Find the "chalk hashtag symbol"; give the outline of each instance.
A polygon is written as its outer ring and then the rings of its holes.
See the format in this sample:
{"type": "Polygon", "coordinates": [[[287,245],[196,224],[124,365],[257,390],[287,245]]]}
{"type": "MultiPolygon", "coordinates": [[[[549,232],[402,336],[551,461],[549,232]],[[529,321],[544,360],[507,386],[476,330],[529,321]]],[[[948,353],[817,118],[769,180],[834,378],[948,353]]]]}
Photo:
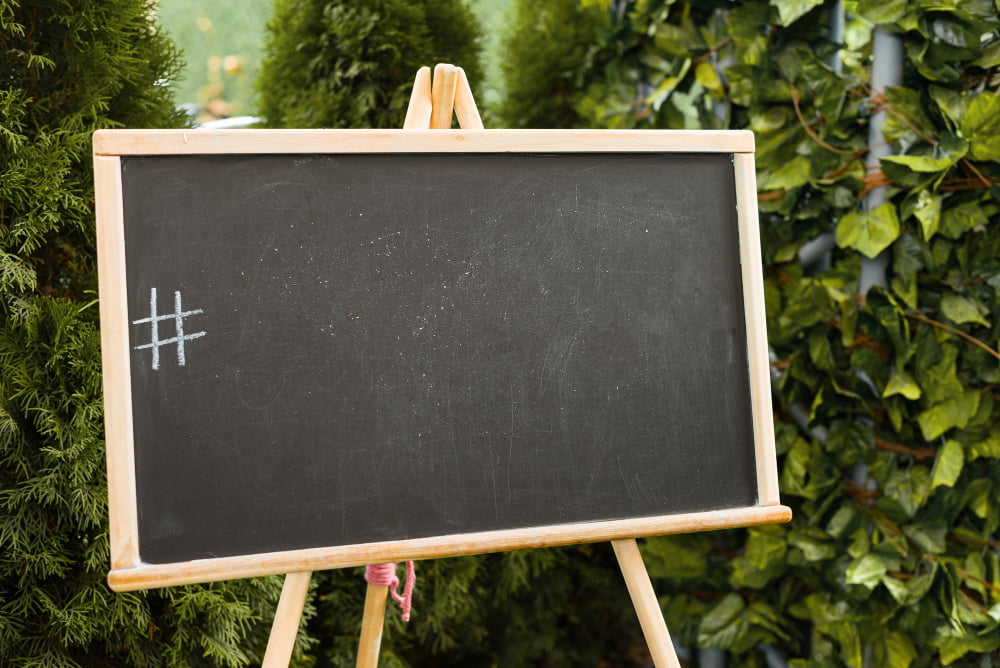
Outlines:
{"type": "Polygon", "coordinates": [[[157,292],[155,287],[150,290],[150,316],[132,321],[132,324],[139,324],[150,323],[151,329],[151,339],[150,343],[134,346],[135,350],[150,348],[152,352],[152,369],[158,369],[160,357],[159,348],[165,345],[176,344],[178,365],[185,366],[185,342],[205,336],[206,332],[203,331],[189,334],[185,334],[183,319],[190,316],[203,313],[202,309],[183,311],[182,305],[181,291],[174,291],[174,313],[158,315],[157,292]],[[163,339],[159,339],[159,322],[172,319],[175,323],[175,336],[163,339]]]}

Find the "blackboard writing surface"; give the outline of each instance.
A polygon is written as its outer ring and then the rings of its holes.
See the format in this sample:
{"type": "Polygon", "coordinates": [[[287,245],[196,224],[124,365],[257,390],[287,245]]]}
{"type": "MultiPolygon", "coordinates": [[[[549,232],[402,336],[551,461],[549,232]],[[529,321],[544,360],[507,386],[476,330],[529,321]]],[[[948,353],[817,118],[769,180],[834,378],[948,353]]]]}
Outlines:
{"type": "Polygon", "coordinates": [[[121,213],[138,562],[155,566],[298,551],[748,508],[761,505],[734,152],[568,152],[441,152],[125,155],[120,158],[121,213]]]}

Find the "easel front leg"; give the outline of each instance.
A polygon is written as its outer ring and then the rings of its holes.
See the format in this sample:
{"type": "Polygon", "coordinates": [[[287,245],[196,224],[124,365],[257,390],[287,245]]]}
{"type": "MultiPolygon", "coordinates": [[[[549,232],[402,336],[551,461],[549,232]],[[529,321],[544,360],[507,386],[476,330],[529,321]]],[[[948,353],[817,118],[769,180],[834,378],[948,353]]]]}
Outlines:
{"type": "Polygon", "coordinates": [[[311,571],[286,574],[263,661],[262,668],[287,668],[291,657],[311,578],[311,571]]]}
{"type": "Polygon", "coordinates": [[[657,668],[681,668],[669,635],[665,621],[635,539],[611,541],[621,569],[651,655],[657,668]]]}
{"type": "Polygon", "coordinates": [[[388,586],[369,584],[367,586],[356,668],[377,668],[384,625],[384,617],[389,588],[388,586]]]}

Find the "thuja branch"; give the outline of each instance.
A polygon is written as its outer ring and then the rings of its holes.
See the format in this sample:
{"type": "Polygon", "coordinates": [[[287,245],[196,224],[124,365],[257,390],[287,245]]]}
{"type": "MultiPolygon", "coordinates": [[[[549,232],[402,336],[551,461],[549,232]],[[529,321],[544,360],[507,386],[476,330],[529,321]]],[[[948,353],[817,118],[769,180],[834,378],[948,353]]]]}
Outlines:
{"type": "Polygon", "coordinates": [[[1000,354],[982,341],[964,332],[918,313],[904,313],[907,317],[932,325],[954,334],[978,346],[1000,361],[1000,354]]]}

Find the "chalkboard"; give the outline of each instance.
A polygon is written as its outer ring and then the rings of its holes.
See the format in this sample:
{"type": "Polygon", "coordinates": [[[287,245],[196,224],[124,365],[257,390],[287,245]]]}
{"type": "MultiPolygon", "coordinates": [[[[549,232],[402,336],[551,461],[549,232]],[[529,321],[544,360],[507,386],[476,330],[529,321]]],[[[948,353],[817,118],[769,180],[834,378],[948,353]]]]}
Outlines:
{"type": "Polygon", "coordinates": [[[271,554],[510,532],[762,506],[748,338],[748,315],[733,151],[587,151],[585,142],[573,151],[206,153],[121,155],[118,164],[123,277],[130,405],[108,407],[129,413],[137,564],[157,567],[271,554]]]}

